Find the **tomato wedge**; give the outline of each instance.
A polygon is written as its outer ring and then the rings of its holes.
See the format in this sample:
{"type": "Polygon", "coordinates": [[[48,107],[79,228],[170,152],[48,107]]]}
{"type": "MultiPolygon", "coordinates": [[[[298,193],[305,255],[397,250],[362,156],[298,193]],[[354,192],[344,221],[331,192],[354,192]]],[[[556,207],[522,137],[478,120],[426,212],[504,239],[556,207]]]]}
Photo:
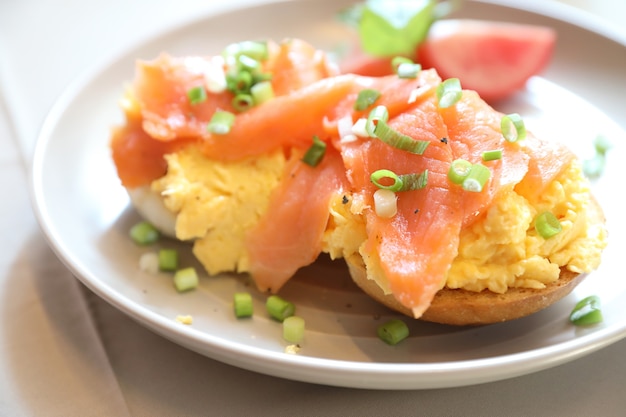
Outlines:
{"type": "MultiPolygon", "coordinates": [[[[540,73],[549,63],[556,39],[556,32],[551,28],[542,26],[469,19],[449,19],[437,21],[432,25],[427,38],[417,49],[415,59],[420,62],[424,69],[435,68],[442,78],[460,78],[463,88],[477,91],[482,98],[490,102],[508,97],[523,87],[529,78],[540,73]]],[[[347,58],[340,64],[341,72],[370,76],[379,76],[391,74],[391,57],[372,57],[355,47],[347,58]]]]}
{"type": "Polygon", "coordinates": [[[541,26],[480,20],[460,19],[450,19],[436,21],[431,27],[427,40],[418,47],[418,59],[424,68],[435,68],[443,79],[454,77],[461,79],[463,88],[476,90],[484,100],[493,101],[507,97],[524,86],[530,77],[539,73],[547,66],[551,57],[556,39],[556,32],[552,28],[541,26]]]}

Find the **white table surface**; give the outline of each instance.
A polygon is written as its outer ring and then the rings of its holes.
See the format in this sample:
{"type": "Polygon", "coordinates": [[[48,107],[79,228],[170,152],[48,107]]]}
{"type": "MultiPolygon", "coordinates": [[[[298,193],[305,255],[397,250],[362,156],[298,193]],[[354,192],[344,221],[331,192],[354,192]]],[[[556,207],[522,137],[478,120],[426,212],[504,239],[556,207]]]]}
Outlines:
{"type": "MultiPolygon", "coordinates": [[[[32,213],[28,191],[29,161],[38,130],[50,106],[71,81],[130,41],[147,37],[166,25],[189,18],[197,13],[255,3],[259,0],[233,0],[217,2],[210,0],[109,0],[99,3],[76,0],[0,0],[0,235],[0,416],[71,416],[340,415],[369,416],[392,415],[533,416],[626,416],[626,339],[570,363],[522,377],[469,387],[416,391],[373,391],[320,386],[274,378],[232,367],[191,352],[148,331],[91,293],[60,263],[48,247],[32,213]]],[[[626,23],[626,2],[619,0],[564,0],[560,1],[616,28],[626,23]]]]}

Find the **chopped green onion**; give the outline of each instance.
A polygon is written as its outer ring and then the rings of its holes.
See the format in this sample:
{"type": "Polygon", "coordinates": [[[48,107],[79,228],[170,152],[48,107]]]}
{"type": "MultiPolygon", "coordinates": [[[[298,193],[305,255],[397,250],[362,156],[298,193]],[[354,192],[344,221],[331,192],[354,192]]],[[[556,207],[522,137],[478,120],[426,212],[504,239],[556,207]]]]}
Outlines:
{"type": "Polygon", "coordinates": [[[194,289],[198,286],[198,277],[195,268],[191,267],[181,269],[175,272],[174,279],[174,285],[178,292],[183,292],[188,291],[194,289]]]}
{"type": "Polygon", "coordinates": [[[303,162],[310,166],[315,167],[320,163],[324,156],[326,151],[327,146],[325,142],[321,140],[317,136],[313,136],[313,144],[309,148],[304,155],[302,159],[303,162]]]}
{"type": "Polygon", "coordinates": [[[234,43],[227,46],[224,50],[222,54],[225,57],[237,57],[244,55],[248,57],[262,62],[268,58],[269,50],[266,42],[256,41],[241,41],[243,42],[234,43]]]}
{"type": "Polygon", "coordinates": [[[490,169],[481,164],[474,164],[464,159],[457,159],[452,162],[448,171],[448,179],[453,183],[461,186],[465,191],[474,192],[481,192],[491,175],[490,169]]]}
{"type": "Polygon", "coordinates": [[[354,106],[354,110],[361,111],[365,110],[372,105],[377,101],[381,94],[380,92],[374,89],[364,89],[359,92],[356,100],[354,106]]]}
{"type": "Polygon", "coordinates": [[[239,43],[233,43],[226,46],[222,52],[222,56],[226,58],[229,57],[236,57],[240,54],[242,49],[241,42],[239,43]]]}
{"type": "Polygon", "coordinates": [[[603,321],[603,317],[600,304],[600,300],[598,296],[593,295],[585,298],[577,303],[570,314],[569,318],[572,323],[576,325],[590,325],[599,323],[603,321]]]}
{"type": "Polygon", "coordinates": [[[427,185],[428,171],[426,170],[421,173],[406,174],[398,175],[392,171],[384,169],[380,169],[372,173],[370,177],[371,181],[380,189],[389,190],[395,192],[416,190],[423,188],[427,185]],[[390,185],[385,185],[379,182],[385,178],[389,178],[393,183],[390,185]]]}
{"type": "Polygon", "coordinates": [[[385,122],[388,120],[389,116],[388,110],[385,106],[379,105],[369,112],[365,126],[366,133],[371,137],[376,137],[375,131],[377,124],[381,121],[385,122]]]}
{"type": "Polygon", "coordinates": [[[535,228],[538,234],[545,239],[547,239],[554,236],[562,231],[562,225],[553,213],[547,211],[538,215],[535,220],[535,228]]]}
{"type": "Polygon", "coordinates": [[[261,69],[261,62],[245,54],[238,55],[237,63],[239,64],[240,70],[255,72],[261,69]]]}
{"type": "Polygon", "coordinates": [[[389,145],[397,149],[403,150],[414,154],[421,155],[424,153],[429,144],[429,141],[416,140],[393,129],[383,120],[379,120],[376,124],[374,130],[374,136],[389,145]]]}
{"type": "Polygon", "coordinates": [[[215,134],[224,135],[229,133],[235,121],[235,116],[233,113],[225,111],[216,111],[213,115],[207,127],[208,131],[215,134]]]}
{"type": "Polygon", "coordinates": [[[207,94],[205,88],[202,86],[196,86],[187,91],[187,96],[190,103],[190,104],[194,105],[199,104],[203,102],[207,99],[207,94]]]}
{"type": "Polygon", "coordinates": [[[261,104],[273,98],[274,97],[274,93],[272,85],[270,81],[263,81],[255,84],[250,88],[250,92],[252,96],[255,105],[261,104]]]}
{"type": "Polygon", "coordinates": [[[178,267],[179,259],[178,255],[178,251],[174,249],[160,249],[158,253],[159,269],[163,271],[175,271],[178,267]]]}
{"type": "Polygon", "coordinates": [[[208,92],[212,93],[219,94],[227,90],[228,86],[228,81],[226,73],[224,66],[219,64],[216,61],[204,74],[204,86],[208,92]]]}
{"type": "Polygon", "coordinates": [[[373,196],[374,200],[374,206],[375,212],[378,217],[385,218],[391,218],[395,216],[397,212],[397,199],[396,195],[393,191],[385,189],[379,189],[375,191],[373,196]]]}
{"type": "Polygon", "coordinates": [[[599,178],[604,172],[606,161],[606,155],[613,145],[604,135],[598,135],[594,141],[595,154],[590,158],[583,161],[583,173],[589,178],[599,178]]]}
{"type": "Polygon", "coordinates": [[[271,317],[281,322],[283,322],[286,318],[294,315],[295,311],[295,305],[290,302],[285,300],[277,295],[272,295],[267,298],[266,303],[266,308],[271,317]]]}
{"type": "Polygon", "coordinates": [[[584,160],[582,168],[584,173],[587,178],[599,178],[603,173],[605,168],[606,162],[606,158],[604,155],[596,153],[594,156],[588,159],[584,160]]]}
{"type": "Polygon", "coordinates": [[[482,153],[482,157],[483,161],[489,161],[498,160],[502,158],[502,150],[498,149],[496,150],[491,150],[485,151],[482,153]]]}
{"type": "Polygon", "coordinates": [[[269,55],[269,49],[266,41],[245,41],[240,43],[240,52],[246,55],[258,60],[263,61],[267,59],[269,55]]]}
{"type": "Polygon", "coordinates": [[[460,80],[457,78],[451,78],[444,81],[437,86],[436,90],[436,94],[438,101],[438,106],[441,108],[448,108],[454,105],[461,99],[462,95],[462,90],[460,80]]]}
{"type": "Polygon", "coordinates": [[[304,337],[305,329],[305,323],[304,319],[298,316],[291,316],[284,319],[283,324],[283,338],[287,341],[291,343],[297,343],[301,342],[304,337]]]}
{"type": "Polygon", "coordinates": [[[383,189],[388,190],[395,192],[400,191],[403,185],[402,181],[399,176],[392,171],[386,169],[382,169],[376,171],[371,174],[370,179],[379,189],[383,189]],[[385,178],[391,179],[392,184],[388,185],[383,185],[380,181],[385,178]]]}
{"type": "Polygon", "coordinates": [[[395,345],[405,339],[409,336],[409,329],[405,322],[399,319],[393,319],[377,327],[377,333],[378,337],[386,343],[390,345],[395,345]]]}
{"type": "Polygon", "coordinates": [[[227,89],[235,94],[244,93],[249,92],[254,82],[253,77],[251,73],[247,71],[233,71],[231,74],[230,71],[227,75],[227,89]]]}
{"type": "Polygon", "coordinates": [[[367,130],[367,119],[365,118],[359,118],[354,124],[351,129],[351,132],[358,137],[362,137],[366,138],[371,136],[370,135],[367,130]]]}
{"type": "Polygon", "coordinates": [[[345,143],[352,142],[357,140],[357,136],[353,130],[353,126],[352,116],[349,114],[337,120],[337,129],[341,143],[345,143]]]}
{"type": "Polygon", "coordinates": [[[422,68],[420,64],[414,63],[401,63],[397,68],[396,73],[399,78],[403,78],[408,79],[416,78],[422,68]]]}
{"type": "Polygon", "coordinates": [[[256,72],[252,74],[253,78],[253,84],[261,83],[262,82],[267,81],[271,81],[273,77],[274,76],[270,73],[256,72]]]}
{"type": "Polygon", "coordinates": [[[486,166],[479,164],[473,164],[467,176],[462,183],[462,187],[465,191],[474,192],[481,192],[484,186],[489,179],[491,174],[490,170],[486,166]]]}
{"type": "Polygon", "coordinates": [[[594,140],[594,146],[595,150],[598,154],[605,155],[611,149],[613,145],[609,139],[606,136],[602,135],[597,135],[595,139],[594,140]]]}
{"type": "Polygon", "coordinates": [[[242,112],[247,110],[255,105],[260,104],[273,97],[273,91],[270,84],[265,82],[271,80],[271,74],[267,74],[262,72],[263,67],[262,62],[268,58],[269,54],[268,45],[264,42],[246,41],[229,45],[222,53],[225,59],[227,67],[226,73],[227,89],[235,95],[233,102],[233,107],[238,111],[242,112]]]}
{"type": "Polygon", "coordinates": [[[401,191],[408,191],[420,189],[424,188],[427,184],[428,178],[428,170],[424,170],[423,172],[418,174],[416,173],[408,174],[404,174],[400,175],[401,181],[402,179],[403,186],[401,191]]]}
{"type": "Polygon", "coordinates": [[[140,256],[139,263],[139,267],[141,271],[146,272],[153,275],[158,273],[159,269],[159,258],[157,253],[153,252],[144,253],[140,256]]]}
{"type": "Polygon", "coordinates": [[[526,135],[526,130],[524,122],[520,115],[516,113],[506,115],[501,118],[501,131],[504,138],[509,142],[513,143],[519,140],[525,139],[526,135]]]}
{"type": "Polygon", "coordinates": [[[235,316],[238,318],[252,317],[253,313],[253,305],[251,293],[239,292],[234,294],[234,299],[233,297],[234,304],[234,308],[235,316]]]}
{"type": "Polygon", "coordinates": [[[457,159],[452,162],[449,169],[448,173],[448,177],[451,182],[458,185],[462,184],[469,174],[473,164],[465,159],[457,159]]]}
{"type": "Polygon", "coordinates": [[[251,94],[240,93],[235,96],[232,101],[232,105],[237,111],[242,112],[254,106],[254,100],[251,94]]]}
{"type": "Polygon", "coordinates": [[[141,245],[149,245],[155,243],[159,238],[159,232],[153,225],[146,221],[142,221],[132,226],[129,233],[131,238],[136,244],[141,245]]]}
{"type": "Polygon", "coordinates": [[[414,64],[414,62],[410,59],[406,57],[402,56],[397,56],[392,59],[391,63],[392,71],[396,74],[398,73],[398,69],[400,65],[405,64],[414,64]]]}

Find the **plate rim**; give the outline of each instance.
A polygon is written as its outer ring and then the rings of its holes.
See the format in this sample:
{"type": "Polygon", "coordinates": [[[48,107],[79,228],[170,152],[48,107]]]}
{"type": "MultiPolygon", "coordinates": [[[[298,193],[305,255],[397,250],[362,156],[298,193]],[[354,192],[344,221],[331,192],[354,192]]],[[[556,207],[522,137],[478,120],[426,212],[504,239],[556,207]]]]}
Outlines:
{"type": "MultiPolygon", "coordinates": [[[[44,161],[48,150],[54,144],[54,135],[63,114],[89,84],[95,81],[112,65],[143,45],[160,37],[167,37],[191,25],[228,13],[240,11],[240,7],[236,6],[203,13],[177,22],[126,46],[85,72],[67,87],[55,102],[46,116],[38,133],[30,164],[29,190],[34,213],[48,244],[73,275],[99,296],[131,318],[166,338],[174,341],[192,350],[198,351],[196,344],[208,345],[218,359],[232,365],[284,378],[346,387],[376,389],[438,388],[458,386],[499,380],[531,373],[570,361],[614,343],[626,337],[626,320],[619,326],[599,329],[582,337],[531,350],[485,358],[433,363],[390,363],[351,361],[283,354],[258,347],[250,346],[205,334],[196,329],[178,326],[169,319],[151,311],[122,294],[117,293],[88,270],[82,262],[72,261],[73,257],[64,246],[62,237],[58,235],[48,213],[42,187],[44,161]],[[309,376],[287,375],[281,372],[272,372],[270,365],[291,365],[310,372],[309,376]],[[345,374],[332,383],[323,377],[310,374],[339,369],[345,374]],[[233,359],[241,359],[241,355],[246,355],[251,361],[264,360],[267,365],[254,367],[251,363],[245,366],[233,359]],[[375,383],[353,380],[367,375],[382,378],[375,383]],[[426,373],[430,376],[436,375],[435,381],[426,384],[418,378],[426,373]],[[448,376],[460,373],[462,377],[455,382],[450,380],[448,376]],[[231,354],[224,355],[214,350],[226,347],[231,354]],[[380,381],[393,382],[385,387],[380,386],[380,381]],[[476,369],[485,373],[481,376],[475,375],[476,369]],[[172,334],[163,334],[163,328],[172,334]],[[178,340],[171,339],[174,334],[178,340]],[[394,377],[399,377],[394,384],[394,377]]],[[[527,11],[567,23],[620,44],[626,51],[626,35],[605,26],[600,34],[597,29],[598,24],[591,19],[584,25],[577,23],[583,16],[572,7],[558,3],[525,2],[512,0],[497,1],[489,0],[472,0],[472,2],[527,11]]],[[[309,3],[316,0],[270,0],[256,3],[253,7],[260,8],[286,3],[309,3]]]]}

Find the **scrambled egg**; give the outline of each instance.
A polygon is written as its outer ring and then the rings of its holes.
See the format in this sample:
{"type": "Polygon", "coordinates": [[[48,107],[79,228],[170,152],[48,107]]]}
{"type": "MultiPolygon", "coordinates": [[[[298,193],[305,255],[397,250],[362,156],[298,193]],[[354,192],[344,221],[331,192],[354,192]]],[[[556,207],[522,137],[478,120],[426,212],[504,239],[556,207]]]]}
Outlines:
{"type": "MultiPolygon", "coordinates": [[[[606,231],[603,225],[589,225],[587,216],[590,200],[588,185],[577,162],[572,162],[556,180],[533,202],[512,190],[502,192],[483,218],[461,232],[458,254],[443,284],[450,288],[461,288],[473,291],[490,290],[501,294],[511,287],[540,288],[558,279],[561,266],[578,273],[594,270],[600,262],[600,254],[606,243],[606,231]],[[550,239],[541,238],[533,228],[536,214],[549,210],[560,219],[563,231],[550,239]]],[[[182,240],[194,240],[193,252],[211,275],[225,271],[248,272],[249,263],[244,244],[245,233],[256,225],[267,209],[271,192],[279,183],[285,164],[285,158],[282,151],[237,162],[219,162],[208,159],[192,147],[167,156],[168,174],[152,183],[152,189],[163,196],[166,207],[176,214],[176,237],[182,240]]],[[[322,250],[334,258],[347,258],[360,253],[367,238],[363,203],[351,196],[336,195],[331,199],[329,223],[323,237],[322,250]]],[[[380,267],[372,257],[366,260],[370,277],[375,277],[384,290],[386,284],[380,267]]]]}
{"type": "Polygon", "coordinates": [[[189,325],[193,324],[193,316],[189,315],[180,315],[176,316],[176,321],[182,324],[189,325]]]}
{"type": "Polygon", "coordinates": [[[603,225],[589,224],[588,212],[591,201],[587,182],[582,173],[579,163],[574,161],[564,171],[535,201],[530,201],[512,190],[503,194],[487,212],[484,220],[462,231],[460,238],[459,253],[452,265],[447,278],[446,286],[450,288],[462,288],[474,291],[488,289],[497,293],[504,293],[509,287],[519,287],[540,289],[559,278],[560,268],[564,267],[576,273],[588,272],[599,266],[601,250],[606,246],[606,231],[603,225]],[[541,238],[534,228],[534,217],[545,211],[551,211],[560,221],[563,231],[549,239],[541,238]]]}
{"type": "Polygon", "coordinates": [[[167,174],[152,183],[152,190],[163,195],[164,205],[171,211],[177,214],[175,228],[176,237],[181,240],[194,240],[193,253],[211,275],[226,271],[247,272],[249,268],[249,259],[244,247],[244,238],[247,231],[257,224],[259,219],[267,210],[271,191],[278,185],[284,169],[285,159],[283,152],[278,150],[270,154],[234,162],[222,162],[208,159],[194,147],[188,147],[180,151],[166,156],[168,167],[167,174]]]}

